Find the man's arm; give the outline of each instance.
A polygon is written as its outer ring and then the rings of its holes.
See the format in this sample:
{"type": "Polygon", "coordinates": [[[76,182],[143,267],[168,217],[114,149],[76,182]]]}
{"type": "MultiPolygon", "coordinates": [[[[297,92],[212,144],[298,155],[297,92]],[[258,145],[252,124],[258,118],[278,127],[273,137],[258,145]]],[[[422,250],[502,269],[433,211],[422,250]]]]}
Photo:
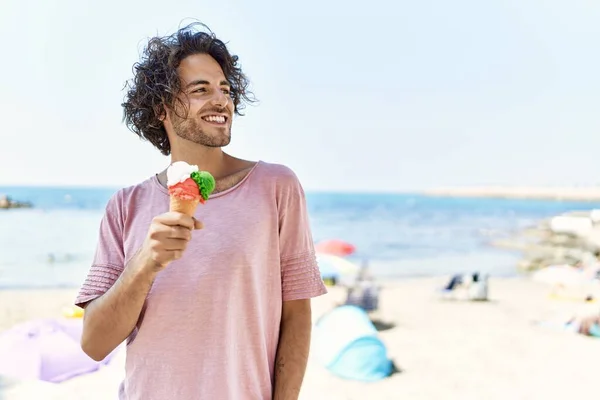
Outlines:
{"type": "Polygon", "coordinates": [[[302,299],[300,300],[284,301],[283,306],[279,341],[275,365],[275,380],[273,400],[297,400],[299,395],[307,364],[310,346],[312,322],[311,313],[311,304],[310,299],[302,299]]]}
{"type": "Polygon", "coordinates": [[[191,237],[193,229],[202,229],[202,224],[191,217],[177,212],[169,212],[153,218],[148,234],[141,248],[128,264],[116,282],[101,296],[89,303],[85,308],[83,332],[81,342],[81,346],[84,352],[93,359],[99,361],[103,359],[121,343],[133,330],[138,320],[145,301],[157,274],[171,262],[181,257],[191,237]]]}
{"type": "Polygon", "coordinates": [[[101,361],[122,342],[126,339],[133,330],[137,322],[147,295],[157,273],[145,265],[146,261],[138,254],[132,260],[113,286],[103,295],[87,304],[84,315],[84,327],[81,340],[81,348],[88,356],[97,361],[101,361]]]}

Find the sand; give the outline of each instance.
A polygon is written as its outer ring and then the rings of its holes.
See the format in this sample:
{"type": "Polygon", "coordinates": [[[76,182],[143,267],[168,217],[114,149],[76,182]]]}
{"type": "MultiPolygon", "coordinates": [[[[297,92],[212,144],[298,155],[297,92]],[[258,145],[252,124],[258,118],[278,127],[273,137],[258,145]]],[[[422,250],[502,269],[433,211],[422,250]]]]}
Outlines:
{"type": "MultiPolygon", "coordinates": [[[[492,279],[490,283],[490,302],[442,301],[433,292],[445,279],[423,278],[386,283],[381,298],[381,309],[377,317],[391,326],[379,332],[401,372],[381,381],[369,384],[342,380],[333,376],[318,363],[312,353],[301,395],[302,400],[424,399],[494,400],[590,398],[598,394],[598,375],[600,371],[600,340],[573,334],[538,325],[536,321],[557,320],[573,313],[594,310],[600,306],[548,299],[548,287],[522,279],[492,279]]],[[[7,385],[0,394],[1,399],[47,399],[76,400],[114,399],[122,375],[123,357],[122,352],[112,365],[96,373],[76,378],[59,385],[26,383],[7,385]]],[[[60,315],[62,307],[69,305],[75,290],[46,290],[42,291],[0,291],[0,331],[29,318],[60,315]]],[[[328,295],[315,299],[313,305],[315,320],[343,298],[343,291],[334,288],[328,295]]]]}

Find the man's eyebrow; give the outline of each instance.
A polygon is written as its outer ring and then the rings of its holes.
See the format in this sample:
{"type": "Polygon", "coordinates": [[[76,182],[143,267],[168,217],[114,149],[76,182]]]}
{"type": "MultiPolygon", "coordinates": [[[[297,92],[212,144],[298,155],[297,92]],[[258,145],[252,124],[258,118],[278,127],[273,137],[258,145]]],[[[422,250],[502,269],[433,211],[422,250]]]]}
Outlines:
{"type": "MultiPolygon", "coordinates": [[[[188,89],[194,86],[201,85],[207,85],[211,83],[205,80],[199,79],[200,80],[196,80],[192,81],[186,85],[186,89],[188,89]]],[[[223,80],[218,84],[221,86],[226,86],[230,87],[231,85],[227,80],[223,80]]]]}

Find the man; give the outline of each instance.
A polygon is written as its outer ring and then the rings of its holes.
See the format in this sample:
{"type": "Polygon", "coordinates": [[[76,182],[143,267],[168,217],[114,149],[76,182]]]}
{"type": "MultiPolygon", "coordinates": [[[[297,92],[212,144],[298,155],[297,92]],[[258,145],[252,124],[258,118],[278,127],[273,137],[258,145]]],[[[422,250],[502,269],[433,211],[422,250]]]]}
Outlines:
{"type": "Polygon", "coordinates": [[[127,341],[126,374],[120,389],[120,399],[171,400],[297,399],[306,367],[311,331],[311,298],[326,293],[316,262],[303,191],[294,173],[285,166],[239,159],[223,152],[222,148],[230,143],[232,119],[252,97],[236,56],[230,54],[225,44],[208,31],[197,31],[193,24],[170,36],[151,39],[140,62],[135,65],[134,76],[123,105],[128,127],[142,138],[149,141],[173,162],[185,161],[211,173],[217,180],[216,189],[206,203],[198,207],[194,218],[170,211],[165,170],[137,185],[119,190],[109,201],[100,228],[99,242],[92,266],[75,302],[85,309],[82,349],[93,359],[102,360],[123,341],[127,341]]]}

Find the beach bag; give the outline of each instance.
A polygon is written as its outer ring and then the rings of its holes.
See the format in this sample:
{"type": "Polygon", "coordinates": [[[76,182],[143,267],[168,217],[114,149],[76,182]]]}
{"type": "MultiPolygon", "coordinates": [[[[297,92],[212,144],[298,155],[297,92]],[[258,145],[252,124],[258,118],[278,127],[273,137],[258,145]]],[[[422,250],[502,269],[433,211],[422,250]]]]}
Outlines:
{"type": "Polygon", "coordinates": [[[321,364],[334,375],[345,379],[368,382],[380,380],[390,375],[394,371],[393,363],[388,357],[388,353],[385,345],[378,336],[378,332],[366,313],[362,308],[351,305],[343,305],[332,310],[318,320],[313,331],[313,350],[321,364]]]}

